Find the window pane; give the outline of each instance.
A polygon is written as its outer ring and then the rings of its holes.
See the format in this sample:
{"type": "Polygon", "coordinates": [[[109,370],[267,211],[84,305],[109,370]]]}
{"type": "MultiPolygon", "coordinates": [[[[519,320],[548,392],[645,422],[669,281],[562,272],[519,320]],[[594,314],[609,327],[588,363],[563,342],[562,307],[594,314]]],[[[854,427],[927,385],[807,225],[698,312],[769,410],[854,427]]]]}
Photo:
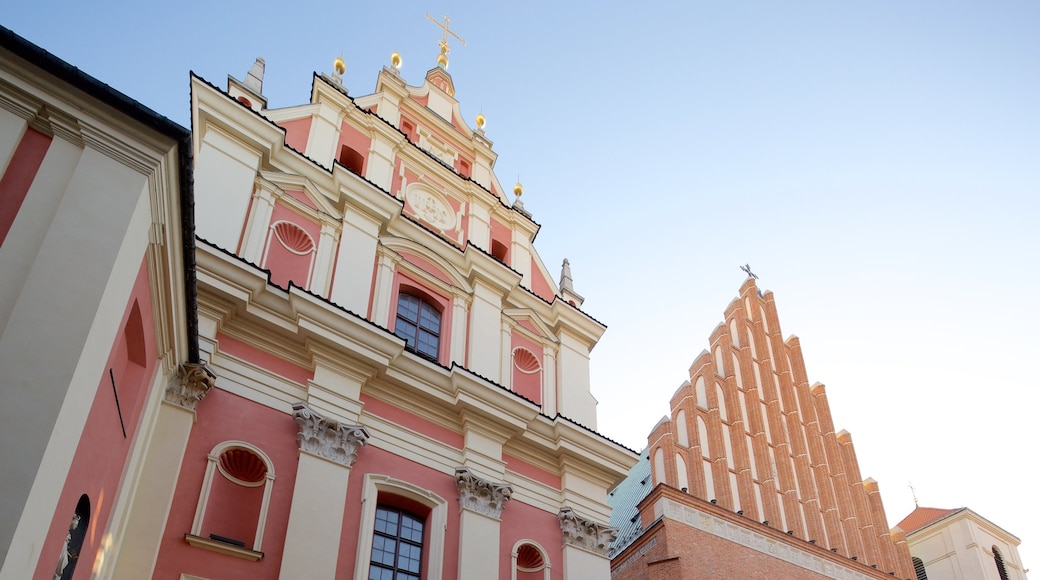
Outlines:
{"type": "Polygon", "coordinates": [[[372,562],[392,566],[394,565],[397,541],[377,535],[373,539],[373,543],[372,562]]]}
{"type": "Polygon", "coordinates": [[[401,570],[409,572],[418,572],[421,559],[421,547],[403,543],[400,546],[400,553],[397,566],[401,570]]]}
{"type": "Polygon", "coordinates": [[[423,552],[422,538],[425,526],[424,521],[410,514],[389,506],[379,505],[376,511],[375,532],[373,537],[372,554],[370,563],[369,580],[420,580],[423,552]]]}
{"type": "Polygon", "coordinates": [[[439,333],[440,325],[440,313],[433,309],[429,304],[423,303],[422,308],[421,317],[419,321],[422,328],[429,330],[435,333],[439,333]]]}
{"type": "Polygon", "coordinates": [[[423,523],[420,521],[407,515],[402,515],[401,538],[417,543],[421,544],[423,537],[423,523]]]}
{"type": "Polygon", "coordinates": [[[416,333],[417,329],[416,326],[398,317],[395,327],[395,335],[406,340],[406,344],[408,347],[415,348],[416,333]]]}

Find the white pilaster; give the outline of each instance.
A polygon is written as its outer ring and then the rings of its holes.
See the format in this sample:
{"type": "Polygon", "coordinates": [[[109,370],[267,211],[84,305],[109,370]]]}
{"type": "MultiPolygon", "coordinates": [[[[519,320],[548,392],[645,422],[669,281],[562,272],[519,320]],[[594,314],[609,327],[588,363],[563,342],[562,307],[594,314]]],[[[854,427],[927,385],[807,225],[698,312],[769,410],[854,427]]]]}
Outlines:
{"type": "Polygon", "coordinates": [[[481,203],[474,202],[470,204],[470,211],[468,225],[468,229],[469,241],[474,245],[490,253],[490,211],[488,207],[481,203]]]}
{"type": "Polygon", "coordinates": [[[151,577],[162,540],[191,429],[195,421],[196,406],[212,388],[215,378],[205,366],[185,364],[180,368],[164,394],[164,401],[160,408],[144,459],[140,477],[126,520],[126,526],[121,533],[122,540],[117,548],[111,578],[132,580],[151,577]]]}
{"type": "Polygon", "coordinates": [[[580,580],[588,578],[610,578],[610,561],[608,555],[609,544],[617,538],[617,530],[584,518],[578,515],[571,508],[563,508],[558,515],[564,542],[563,551],[563,576],[565,580],[580,580]]]}
{"type": "Polygon", "coordinates": [[[511,498],[512,490],[510,486],[491,482],[480,478],[466,468],[458,468],[455,475],[459,493],[460,514],[459,545],[459,580],[484,580],[498,577],[500,544],[501,513],[505,503],[511,498]]]}
{"type": "Polygon", "coordinates": [[[501,295],[478,279],[474,285],[473,300],[470,308],[469,327],[469,355],[467,359],[469,369],[493,380],[499,381],[501,349],[500,331],[501,325],[501,295]]]}
{"type": "Polygon", "coordinates": [[[253,193],[250,214],[244,227],[245,231],[243,245],[241,254],[244,259],[255,264],[260,264],[263,257],[264,247],[267,239],[275,201],[272,191],[264,184],[259,184],[253,193]]]}
{"type": "Polygon", "coordinates": [[[384,254],[379,256],[375,275],[374,294],[371,300],[372,306],[370,320],[379,325],[389,328],[390,318],[390,306],[392,299],[394,276],[397,259],[392,256],[384,254]]]}
{"type": "Polygon", "coordinates": [[[360,448],[368,438],[368,433],[361,427],[340,424],[315,413],[302,403],[293,405],[294,417],[300,428],[298,436],[300,455],[281,564],[280,578],[317,579],[335,578],[350,469],[360,448]]]}
{"type": "Polygon", "coordinates": [[[393,145],[377,138],[372,140],[366,167],[366,178],[385,190],[390,191],[393,173],[394,153],[394,149],[393,145]]]}
{"type": "Polygon", "coordinates": [[[213,127],[208,127],[195,166],[195,202],[196,230],[199,236],[229,251],[237,251],[239,237],[246,220],[248,208],[260,162],[260,153],[225,135],[213,127]]]}
{"type": "Polygon", "coordinates": [[[305,154],[325,167],[332,168],[332,163],[339,152],[335,150],[339,139],[342,120],[342,112],[326,103],[318,103],[318,109],[312,116],[305,154]]]}
{"type": "Polygon", "coordinates": [[[372,286],[372,271],[375,264],[379,229],[379,223],[366,214],[348,209],[343,218],[343,224],[336,261],[334,280],[329,297],[331,301],[361,316],[367,315],[370,301],[370,294],[372,286]]]}
{"type": "Polygon", "coordinates": [[[462,366],[466,366],[466,354],[465,350],[467,330],[466,318],[467,314],[467,305],[468,299],[463,293],[458,293],[453,296],[452,305],[452,318],[453,322],[452,327],[450,349],[451,361],[456,363],[462,366]]]}
{"type": "Polygon", "coordinates": [[[589,352],[586,344],[566,332],[560,332],[560,348],[558,364],[558,397],[559,413],[592,429],[596,429],[596,401],[590,393],[589,352]]]}
{"type": "Polygon", "coordinates": [[[328,296],[330,279],[333,271],[333,262],[337,241],[336,231],[330,224],[322,223],[321,229],[309,287],[310,291],[323,296],[328,296]]]}

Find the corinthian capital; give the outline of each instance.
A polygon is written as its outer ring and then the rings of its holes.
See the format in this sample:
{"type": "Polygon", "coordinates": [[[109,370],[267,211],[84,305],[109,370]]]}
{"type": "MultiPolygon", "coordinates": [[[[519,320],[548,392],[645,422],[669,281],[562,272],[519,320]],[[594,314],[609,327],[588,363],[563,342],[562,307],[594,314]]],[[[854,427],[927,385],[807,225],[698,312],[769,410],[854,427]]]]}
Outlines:
{"type": "Polygon", "coordinates": [[[604,556],[608,555],[609,546],[617,537],[618,530],[586,519],[576,514],[571,508],[565,507],[557,514],[563,535],[564,544],[581,548],[604,556]]]}
{"type": "Polygon", "coordinates": [[[468,468],[458,467],[455,473],[461,507],[495,518],[500,518],[505,502],[509,500],[513,491],[511,486],[487,481],[475,475],[468,468]]]}
{"type": "Polygon", "coordinates": [[[370,436],[363,426],[346,425],[324,417],[315,412],[304,403],[300,402],[293,405],[293,418],[300,427],[297,437],[300,450],[325,458],[348,467],[352,466],[359,450],[370,436]]]}
{"type": "Polygon", "coordinates": [[[195,411],[198,403],[206,396],[215,383],[216,376],[207,365],[199,363],[183,363],[177,370],[172,381],[168,384],[164,394],[164,400],[189,410],[195,411]]]}

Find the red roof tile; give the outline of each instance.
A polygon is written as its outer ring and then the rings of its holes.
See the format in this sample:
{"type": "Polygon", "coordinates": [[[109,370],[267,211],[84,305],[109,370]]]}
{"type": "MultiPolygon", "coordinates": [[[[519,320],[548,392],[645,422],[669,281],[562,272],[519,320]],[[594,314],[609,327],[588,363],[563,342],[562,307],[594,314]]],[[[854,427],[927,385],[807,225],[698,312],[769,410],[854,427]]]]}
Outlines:
{"type": "Polygon", "coordinates": [[[919,506],[896,525],[908,535],[952,514],[962,511],[967,508],[956,508],[950,509],[921,507],[919,506]]]}

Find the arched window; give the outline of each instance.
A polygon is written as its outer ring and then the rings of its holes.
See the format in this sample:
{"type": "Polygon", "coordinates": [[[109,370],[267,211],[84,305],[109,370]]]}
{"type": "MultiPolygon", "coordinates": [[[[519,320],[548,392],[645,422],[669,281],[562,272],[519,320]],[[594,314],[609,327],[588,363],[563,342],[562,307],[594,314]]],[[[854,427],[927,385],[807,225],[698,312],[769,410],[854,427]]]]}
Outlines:
{"type": "Polygon", "coordinates": [[[421,571],[425,526],[425,518],[390,505],[380,504],[376,508],[369,580],[419,580],[421,571]]]}
{"type": "Polygon", "coordinates": [[[994,545],[992,548],[993,555],[996,567],[997,567],[998,573],[1001,580],[1010,580],[1008,575],[1004,564],[1004,560],[998,548],[994,545]]]}
{"type": "Polygon", "coordinates": [[[427,580],[441,580],[444,558],[445,534],[447,523],[448,502],[436,494],[412,484],[383,475],[369,473],[364,476],[360,528],[357,541],[358,550],[353,577],[361,579],[417,580],[421,577],[427,580]]]}
{"type": "Polygon", "coordinates": [[[64,544],[55,569],[54,579],[69,580],[73,574],[81,552],[87,530],[89,526],[90,512],[90,502],[87,495],[82,495],[78,502],[66,536],[64,544]]]}
{"type": "Polygon", "coordinates": [[[539,579],[550,580],[550,567],[547,553],[540,545],[530,540],[520,540],[514,547],[512,554],[512,569],[511,580],[535,580],[539,579]]]}
{"type": "Polygon", "coordinates": [[[435,304],[416,295],[402,292],[398,297],[396,321],[394,331],[395,335],[405,340],[407,349],[420,355],[433,360],[438,361],[441,324],[441,313],[435,304]]]}
{"type": "Polygon", "coordinates": [[[912,560],[917,580],[927,580],[927,576],[923,562],[919,557],[913,557],[912,560]]]}

